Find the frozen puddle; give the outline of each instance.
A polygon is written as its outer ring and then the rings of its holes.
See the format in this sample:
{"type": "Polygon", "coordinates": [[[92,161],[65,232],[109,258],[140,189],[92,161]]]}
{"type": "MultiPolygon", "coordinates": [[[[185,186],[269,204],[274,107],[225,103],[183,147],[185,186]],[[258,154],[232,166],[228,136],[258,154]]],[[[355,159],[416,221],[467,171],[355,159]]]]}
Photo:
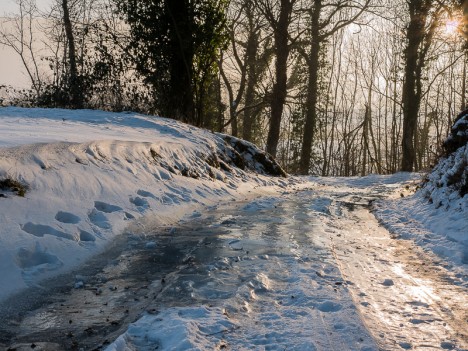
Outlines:
{"type": "MultiPolygon", "coordinates": [[[[159,228],[129,235],[116,244],[114,250],[92,262],[80,272],[47,285],[50,289],[37,289],[11,303],[11,310],[1,311],[0,344],[19,350],[60,350],[74,349],[119,351],[136,350],[360,350],[467,350],[467,300],[466,287],[447,274],[434,259],[408,243],[391,239],[389,233],[380,227],[366,208],[369,200],[390,189],[383,186],[366,190],[323,186],[312,191],[290,192],[279,197],[215,207],[206,213],[192,213],[178,228],[159,228]]],[[[71,216],[62,213],[63,220],[74,220],[71,216]]]]}

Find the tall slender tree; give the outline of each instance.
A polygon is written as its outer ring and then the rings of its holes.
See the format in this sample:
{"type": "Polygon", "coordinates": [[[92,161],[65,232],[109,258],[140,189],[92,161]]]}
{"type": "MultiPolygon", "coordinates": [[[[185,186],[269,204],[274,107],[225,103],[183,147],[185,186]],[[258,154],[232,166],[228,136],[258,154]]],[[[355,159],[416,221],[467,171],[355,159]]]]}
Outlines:
{"type": "Polygon", "coordinates": [[[271,112],[268,135],[266,145],[266,151],[273,156],[276,156],[280,134],[280,130],[283,112],[287,94],[288,69],[287,64],[291,49],[290,36],[289,30],[292,19],[293,9],[298,0],[256,0],[259,7],[273,30],[275,63],[275,75],[270,102],[271,112]]]}
{"type": "Polygon", "coordinates": [[[222,77],[227,94],[229,116],[225,126],[230,125],[232,135],[236,136],[241,135],[243,139],[254,142],[260,140],[258,115],[266,107],[267,103],[264,94],[260,93],[259,88],[263,77],[269,66],[272,53],[270,31],[266,30],[268,26],[264,18],[255,6],[255,0],[237,0],[230,3],[232,13],[237,14],[231,20],[229,25],[230,37],[230,44],[224,54],[220,67],[222,77]],[[233,72],[238,72],[234,76],[233,72]]]}
{"type": "Polygon", "coordinates": [[[461,8],[463,12],[463,16],[461,26],[462,34],[465,40],[464,47],[465,55],[464,59],[462,88],[462,102],[461,106],[462,110],[467,109],[468,105],[466,98],[467,94],[467,87],[466,82],[467,76],[468,54],[468,0],[460,0],[461,8]]]}
{"type": "Polygon", "coordinates": [[[409,23],[406,29],[406,46],[404,52],[405,69],[403,89],[402,93],[403,105],[403,125],[402,148],[402,156],[401,171],[412,171],[417,167],[416,160],[417,126],[422,94],[423,69],[427,62],[427,55],[431,46],[435,31],[437,27],[440,14],[441,4],[436,4],[436,0],[412,0],[407,2],[409,17],[409,23]]]}
{"type": "Polygon", "coordinates": [[[68,87],[69,91],[70,99],[69,103],[70,107],[78,109],[83,108],[84,99],[83,98],[83,93],[82,89],[81,78],[78,72],[75,45],[75,37],[73,31],[73,27],[70,15],[68,0],[62,0],[61,4],[63,13],[63,23],[67,41],[68,51],[68,62],[69,70],[67,78],[68,87]]]}
{"type": "Polygon", "coordinates": [[[304,175],[309,173],[313,143],[315,135],[315,131],[317,120],[317,106],[319,90],[319,72],[321,68],[319,63],[320,51],[323,50],[323,44],[334,34],[341,29],[354,22],[363,14],[370,4],[370,0],[366,0],[361,3],[358,1],[339,1],[313,0],[312,5],[308,11],[309,19],[308,41],[309,48],[299,47],[299,51],[303,56],[306,62],[308,70],[307,96],[306,103],[306,115],[303,135],[301,157],[299,167],[299,172],[304,175]]]}

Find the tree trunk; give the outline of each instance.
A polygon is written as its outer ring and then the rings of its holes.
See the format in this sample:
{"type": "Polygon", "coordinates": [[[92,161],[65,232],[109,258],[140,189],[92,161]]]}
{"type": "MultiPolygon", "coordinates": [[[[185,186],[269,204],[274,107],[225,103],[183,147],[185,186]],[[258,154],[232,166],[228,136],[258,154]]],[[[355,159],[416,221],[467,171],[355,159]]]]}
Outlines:
{"type": "Polygon", "coordinates": [[[243,117],[243,139],[249,141],[253,141],[253,130],[252,130],[254,123],[254,110],[251,106],[254,104],[255,98],[255,82],[249,79],[247,86],[245,98],[245,106],[246,106],[243,117]]]}
{"type": "Polygon", "coordinates": [[[409,172],[413,171],[416,159],[415,148],[415,139],[417,130],[417,124],[421,98],[420,90],[421,80],[421,71],[424,61],[420,54],[420,48],[424,39],[426,20],[430,5],[423,6],[427,1],[417,0],[408,3],[410,15],[410,22],[406,33],[407,43],[404,54],[405,66],[405,78],[402,95],[403,101],[403,127],[402,150],[402,157],[401,170],[409,172]]]}
{"type": "Polygon", "coordinates": [[[229,109],[230,113],[231,135],[235,137],[238,137],[239,135],[238,126],[237,109],[237,105],[231,105],[229,109]]]}
{"type": "Polygon", "coordinates": [[[463,25],[462,31],[465,38],[465,50],[467,50],[468,52],[468,1],[466,0],[460,0],[462,4],[463,16],[464,16],[463,25]]]}
{"type": "Polygon", "coordinates": [[[249,32],[249,37],[247,43],[246,61],[247,67],[247,84],[245,96],[245,109],[243,115],[243,129],[242,133],[244,139],[248,141],[252,141],[252,137],[253,133],[252,128],[253,126],[254,110],[252,107],[255,101],[255,88],[257,84],[257,67],[256,69],[257,61],[257,54],[259,46],[258,35],[255,31],[249,32]]]}
{"type": "Polygon", "coordinates": [[[68,46],[68,55],[69,71],[68,84],[70,96],[70,107],[78,109],[83,108],[83,96],[81,84],[80,79],[78,74],[76,58],[75,42],[68,4],[68,0],[62,0],[63,20],[65,32],[67,38],[68,46]]]}
{"type": "Polygon", "coordinates": [[[221,82],[221,78],[219,74],[217,81],[217,95],[218,93],[217,99],[218,103],[217,124],[217,132],[222,133],[224,132],[224,111],[222,99],[221,82]]]}
{"type": "Polygon", "coordinates": [[[172,21],[169,34],[170,38],[172,56],[170,62],[170,92],[168,104],[168,117],[174,118],[189,123],[193,124],[197,123],[194,113],[193,88],[192,84],[194,51],[192,39],[193,35],[193,19],[190,2],[183,0],[166,0],[165,5],[172,21]]]}
{"type": "MultiPolygon", "coordinates": [[[[467,107],[466,96],[467,88],[466,84],[467,74],[468,52],[468,44],[465,52],[465,56],[464,56],[462,77],[461,106],[461,111],[465,110],[467,107]]],[[[467,42],[468,43],[468,39],[467,42]]]]}
{"type": "Polygon", "coordinates": [[[277,148],[279,140],[282,115],[287,93],[287,62],[290,50],[288,36],[288,30],[293,4],[293,0],[281,0],[281,5],[279,19],[276,25],[274,36],[275,40],[275,52],[276,56],[275,73],[275,80],[272,91],[271,100],[271,115],[270,126],[267,139],[266,151],[275,157],[277,153],[277,148]]]}
{"type": "Polygon", "coordinates": [[[301,157],[299,167],[299,173],[305,175],[309,173],[312,150],[312,146],[317,120],[318,77],[320,47],[319,28],[319,23],[321,8],[322,7],[321,0],[314,0],[314,7],[311,18],[311,36],[312,38],[310,51],[307,64],[308,64],[308,82],[306,102],[306,114],[302,145],[301,157]]]}
{"type": "Polygon", "coordinates": [[[368,129],[370,116],[371,110],[370,112],[370,108],[366,103],[363,125],[363,132],[362,136],[363,144],[361,145],[362,149],[362,154],[361,171],[360,173],[362,177],[366,174],[367,166],[367,157],[369,153],[369,127],[368,129]]]}

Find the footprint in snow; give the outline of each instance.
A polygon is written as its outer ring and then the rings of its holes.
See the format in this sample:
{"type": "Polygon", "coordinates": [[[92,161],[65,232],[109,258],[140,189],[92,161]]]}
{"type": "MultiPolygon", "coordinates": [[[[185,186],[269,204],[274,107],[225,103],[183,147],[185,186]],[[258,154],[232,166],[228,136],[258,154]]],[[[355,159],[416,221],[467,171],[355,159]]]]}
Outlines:
{"type": "Polygon", "coordinates": [[[53,269],[58,267],[62,265],[62,263],[57,256],[48,253],[43,250],[38,243],[33,251],[25,248],[19,248],[16,255],[16,262],[19,267],[23,269],[28,269],[42,265],[47,265],[49,269],[53,269]]]}
{"type": "Polygon", "coordinates": [[[394,284],[393,280],[391,279],[385,279],[382,283],[382,285],[389,287],[389,286],[393,286],[394,284]]]}
{"type": "Polygon", "coordinates": [[[221,225],[229,226],[233,225],[237,223],[235,219],[225,219],[227,220],[223,220],[221,223],[221,225]]]}
{"type": "Polygon", "coordinates": [[[412,344],[407,342],[400,342],[399,345],[402,349],[408,350],[413,348],[412,344]]]}
{"type": "Polygon", "coordinates": [[[175,194],[178,195],[185,201],[189,201],[191,200],[191,196],[189,194],[193,193],[192,192],[191,190],[184,187],[180,187],[180,189],[167,185],[167,187],[170,192],[175,194]]]}
{"type": "Polygon", "coordinates": [[[447,350],[453,350],[455,349],[455,345],[451,342],[449,342],[445,341],[441,343],[441,348],[447,350]]]}
{"type": "Polygon", "coordinates": [[[140,189],[137,191],[137,195],[142,196],[140,197],[145,197],[150,198],[157,199],[155,195],[150,192],[140,189]]]}
{"type": "Polygon", "coordinates": [[[60,211],[56,213],[55,219],[58,221],[62,223],[71,224],[76,224],[80,222],[81,220],[81,218],[71,213],[62,211],[60,211]]]}
{"type": "Polygon", "coordinates": [[[99,211],[107,213],[111,213],[124,210],[121,207],[114,205],[109,204],[104,202],[99,201],[95,201],[94,204],[95,209],[99,211]]]}
{"type": "Polygon", "coordinates": [[[189,218],[199,218],[203,215],[198,211],[193,211],[191,215],[190,214],[189,218]]]}
{"type": "Polygon", "coordinates": [[[180,204],[181,201],[177,195],[169,193],[165,193],[161,200],[163,204],[167,205],[180,204]]]}
{"type": "Polygon", "coordinates": [[[147,200],[143,198],[136,196],[138,197],[131,197],[129,201],[134,205],[137,207],[140,212],[144,212],[146,210],[150,208],[150,206],[147,200]]]}
{"type": "Polygon", "coordinates": [[[130,213],[126,212],[124,212],[125,219],[124,217],[124,219],[128,220],[135,219],[135,216],[130,213]]]}
{"type": "Polygon", "coordinates": [[[98,227],[104,229],[109,229],[112,227],[111,226],[108,219],[107,218],[102,212],[95,209],[91,209],[93,210],[88,214],[88,217],[91,223],[92,223],[98,227]]]}
{"type": "Polygon", "coordinates": [[[70,234],[60,231],[52,227],[47,225],[35,224],[31,222],[29,222],[21,226],[21,229],[25,232],[29,234],[33,235],[37,237],[44,237],[44,235],[50,235],[69,240],[75,240],[74,236],[70,234]]]}
{"type": "Polygon", "coordinates": [[[156,248],[157,245],[156,242],[152,241],[150,241],[146,243],[145,246],[146,249],[152,249],[156,248]]]}
{"type": "Polygon", "coordinates": [[[96,239],[94,235],[86,231],[80,229],[80,241],[83,242],[94,242],[96,239]]]}
{"type": "Polygon", "coordinates": [[[314,306],[322,312],[329,313],[337,312],[341,310],[342,309],[342,305],[338,303],[332,301],[327,300],[314,306]]]}
{"type": "Polygon", "coordinates": [[[206,194],[199,190],[197,190],[195,191],[197,195],[203,198],[206,198],[206,194]]]}
{"type": "Polygon", "coordinates": [[[161,181],[168,180],[172,179],[172,175],[168,172],[162,168],[161,167],[157,167],[159,168],[153,173],[153,176],[158,180],[163,180],[161,181]]]}
{"type": "Polygon", "coordinates": [[[231,249],[235,251],[239,251],[243,250],[243,245],[241,241],[236,239],[235,240],[231,240],[228,244],[231,249]]]}

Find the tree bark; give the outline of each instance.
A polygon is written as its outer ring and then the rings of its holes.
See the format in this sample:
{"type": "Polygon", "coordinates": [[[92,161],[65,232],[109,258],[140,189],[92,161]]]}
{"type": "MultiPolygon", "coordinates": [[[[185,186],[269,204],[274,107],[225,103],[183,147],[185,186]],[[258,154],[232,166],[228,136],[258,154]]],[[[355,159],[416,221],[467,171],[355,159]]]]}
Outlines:
{"type": "MultiPolygon", "coordinates": [[[[468,52],[468,44],[465,50],[465,54],[463,60],[462,82],[461,95],[461,111],[465,110],[467,107],[466,97],[467,89],[466,83],[467,75],[468,52]]],[[[467,39],[467,44],[468,42],[468,40],[467,39]]]]}
{"type": "Polygon", "coordinates": [[[63,20],[65,32],[67,38],[68,46],[68,53],[69,73],[68,82],[70,91],[70,107],[78,109],[83,108],[83,94],[79,75],[78,74],[75,46],[75,42],[71,20],[69,11],[68,0],[62,0],[63,20]]]}
{"type": "Polygon", "coordinates": [[[366,174],[367,164],[367,158],[369,151],[369,121],[371,112],[370,107],[370,106],[366,104],[363,125],[363,133],[362,135],[363,145],[361,145],[362,149],[361,174],[362,177],[366,174]]]}
{"type": "Polygon", "coordinates": [[[422,70],[425,64],[427,51],[430,45],[432,25],[430,29],[426,29],[428,15],[432,4],[432,0],[418,0],[408,2],[410,18],[410,22],[406,32],[407,44],[404,54],[405,66],[405,77],[402,96],[403,101],[403,125],[402,148],[402,156],[401,171],[412,172],[416,164],[416,151],[415,147],[418,117],[422,95],[422,70]]]}
{"type": "Polygon", "coordinates": [[[255,88],[257,84],[257,54],[259,46],[258,37],[258,33],[255,31],[250,31],[247,43],[246,56],[247,72],[246,76],[247,84],[245,96],[245,109],[243,115],[243,127],[242,134],[244,139],[248,141],[252,141],[253,131],[253,126],[254,110],[252,107],[255,101],[255,88]]]}
{"type": "Polygon", "coordinates": [[[468,52],[468,1],[466,0],[460,0],[461,4],[462,4],[463,16],[464,17],[463,22],[463,29],[462,27],[463,34],[465,38],[465,48],[468,52]]]}
{"type": "Polygon", "coordinates": [[[271,100],[271,114],[270,125],[267,140],[266,151],[274,157],[276,156],[280,133],[281,122],[283,110],[285,104],[287,92],[287,61],[289,56],[290,50],[288,35],[288,29],[294,0],[281,0],[281,4],[278,22],[277,22],[274,34],[276,59],[275,68],[275,80],[272,91],[271,100]]]}
{"type": "Polygon", "coordinates": [[[305,175],[309,173],[311,159],[312,147],[317,120],[318,79],[319,64],[320,46],[321,41],[319,37],[319,23],[322,4],[321,0],[314,0],[314,7],[311,18],[311,39],[312,37],[310,52],[307,60],[308,70],[308,80],[306,104],[306,111],[304,131],[303,135],[301,156],[299,166],[299,173],[305,175]]]}
{"type": "MultiPolygon", "coordinates": [[[[405,50],[405,77],[402,96],[403,100],[403,127],[402,150],[402,159],[401,170],[409,172],[413,170],[415,159],[414,139],[416,130],[417,116],[419,109],[419,103],[416,101],[417,97],[415,93],[416,83],[416,73],[419,47],[422,42],[422,32],[424,29],[424,20],[417,15],[414,6],[410,4],[410,23],[407,30],[407,46],[405,50]]],[[[420,4],[415,5],[419,6],[420,4]]]]}
{"type": "Polygon", "coordinates": [[[170,117],[192,124],[196,124],[194,109],[192,78],[193,78],[193,65],[194,51],[192,39],[193,33],[193,17],[191,11],[191,3],[185,0],[166,0],[165,5],[172,21],[169,35],[172,48],[172,55],[170,63],[170,84],[171,90],[168,104],[170,117]]]}

